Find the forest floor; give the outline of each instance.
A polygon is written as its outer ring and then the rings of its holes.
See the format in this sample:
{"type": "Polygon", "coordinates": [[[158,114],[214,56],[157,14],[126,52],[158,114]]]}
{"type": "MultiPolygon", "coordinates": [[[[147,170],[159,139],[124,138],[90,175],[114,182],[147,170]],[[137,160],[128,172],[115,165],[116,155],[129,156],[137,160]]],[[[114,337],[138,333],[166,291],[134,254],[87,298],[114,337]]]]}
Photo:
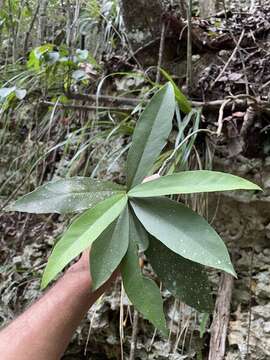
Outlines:
{"type": "MultiPolygon", "coordinates": [[[[251,360],[265,360],[270,358],[270,250],[269,246],[270,232],[270,123],[269,119],[270,105],[270,16],[270,6],[257,7],[253,14],[231,10],[206,20],[194,19],[194,26],[193,84],[191,96],[194,106],[203,106],[203,121],[201,126],[216,132],[218,136],[211,140],[214,145],[213,167],[247,177],[262,185],[265,190],[264,194],[250,198],[244,194],[240,196],[233,194],[223,198],[215,197],[209,199],[209,208],[216,209],[218,201],[218,211],[214,218],[214,225],[230,247],[239,276],[234,285],[231,314],[228,337],[226,360],[247,359],[247,351],[251,360]]],[[[60,215],[46,216],[2,213],[0,227],[0,324],[9,322],[40,296],[40,278],[52,245],[66,226],[66,220],[60,215]]],[[[131,333],[130,311],[127,298],[121,293],[121,283],[117,281],[111,293],[104,296],[89,312],[87,317],[75,335],[72,343],[63,359],[120,359],[119,324],[125,328],[124,353],[128,355],[131,333]],[[91,328],[90,340],[87,345],[88,329],[91,328]],[[124,310],[124,322],[119,320],[124,310]]],[[[141,319],[138,338],[138,359],[205,359],[209,340],[209,328],[200,339],[200,328],[198,320],[202,320],[202,316],[186,306],[174,301],[168,293],[164,293],[165,303],[168,313],[168,320],[172,329],[171,341],[167,341],[154,332],[153,328],[141,319]]],[[[176,79],[181,84],[184,77],[185,61],[177,59],[169,67],[175,69],[176,79]]],[[[217,289],[218,275],[213,272],[212,277],[215,292],[217,289]]],[[[122,176],[122,164],[119,160],[120,176],[122,176]]],[[[1,202],[5,201],[7,197],[1,197],[1,202]]],[[[197,140],[202,143],[204,138],[197,140]]]]}

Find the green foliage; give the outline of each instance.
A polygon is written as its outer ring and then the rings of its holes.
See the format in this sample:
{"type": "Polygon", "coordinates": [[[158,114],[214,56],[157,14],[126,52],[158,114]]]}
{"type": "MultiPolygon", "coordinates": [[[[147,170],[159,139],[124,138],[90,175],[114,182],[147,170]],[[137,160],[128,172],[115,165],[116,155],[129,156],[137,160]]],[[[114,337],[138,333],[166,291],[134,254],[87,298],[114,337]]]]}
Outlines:
{"type": "Polygon", "coordinates": [[[32,50],[30,53],[29,58],[27,64],[29,68],[33,68],[38,71],[41,67],[43,63],[50,62],[56,62],[59,58],[59,57],[55,55],[56,56],[51,55],[53,50],[54,46],[53,44],[46,44],[32,50]]]}
{"type": "Polygon", "coordinates": [[[130,207],[130,232],[131,234],[135,234],[137,236],[134,236],[134,241],[136,242],[139,252],[143,253],[148,249],[149,245],[149,235],[138,219],[130,207]]]}
{"type": "Polygon", "coordinates": [[[13,204],[9,206],[8,210],[13,211],[22,211],[32,213],[58,213],[62,214],[81,211],[91,208],[101,201],[116,194],[120,194],[125,192],[125,188],[117,184],[107,181],[101,182],[85,177],[75,177],[64,180],[59,180],[51,182],[40,187],[19,199],[13,204]]]}
{"type": "Polygon", "coordinates": [[[180,89],[173,80],[171,76],[163,69],[161,69],[161,72],[167,81],[169,81],[172,85],[174,89],[175,95],[175,97],[178,103],[179,107],[183,112],[187,114],[191,112],[192,109],[190,103],[186,97],[182,92],[180,89]]]}
{"type": "Polygon", "coordinates": [[[165,145],[172,128],[172,121],[175,109],[175,99],[172,85],[169,83],[158,91],[142,114],[134,131],[132,144],[128,154],[127,167],[127,185],[129,189],[142,182],[144,178],[149,172],[154,163],[155,160],[165,145]]]}
{"type": "Polygon", "coordinates": [[[66,232],[56,245],[50,257],[42,279],[42,288],[46,287],[64,268],[67,264],[75,258],[92,244],[105,229],[116,219],[126,206],[127,202],[127,197],[123,194],[119,195],[115,195],[101,202],[94,207],[84,213],[74,221],[66,232]]]}
{"type": "Polygon", "coordinates": [[[97,289],[107,281],[118,266],[121,262],[127,251],[129,243],[129,214],[127,206],[116,222],[107,228],[93,244],[91,251],[90,260],[91,273],[93,280],[92,288],[95,290],[97,289]]]}
{"type": "Polygon", "coordinates": [[[2,109],[6,109],[10,106],[12,105],[13,101],[17,99],[19,100],[23,100],[25,97],[27,93],[28,92],[24,89],[17,88],[16,86],[11,86],[13,87],[4,87],[0,88],[0,106],[2,106],[2,109]]]}
{"type": "Polygon", "coordinates": [[[75,80],[75,82],[79,82],[90,78],[86,71],[82,68],[83,63],[90,64],[94,67],[98,67],[96,62],[94,58],[90,55],[88,50],[76,49],[75,54],[70,56],[69,50],[64,46],[59,47],[58,49],[52,44],[45,44],[41,46],[34,49],[30,52],[29,59],[27,65],[29,69],[33,69],[38,72],[41,70],[45,71],[47,77],[53,76],[52,81],[58,74],[62,74],[64,82],[75,80]]]}
{"type": "Polygon", "coordinates": [[[157,197],[159,198],[144,198],[131,201],[132,206],[138,218],[149,233],[158,239],[170,249],[179,255],[192,261],[211,267],[223,270],[235,276],[235,272],[231,263],[229,255],[225,245],[213,228],[199,215],[184,205],[166,198],[157,197]]]}
{"type": "Polygon", "coordinates": [[[156,284],[143,276],[139,263],[140,252],[144,252],[159,277],[174,295],[200,311],[208,313],[211,309],[211,293],[204,266],[210,266],[235,275],[226,246],[216,232],[201,216],[182,204],[164,197],[164,195],[243,189],[259,190],[259,187],[245,180],[226,174],[206,171],[190,172],[183,172],[164,177],[146,184],[139,185],[145,176],[148,175],[156,159],[166,144],[171,128],[176,106],[175,101],[175,88],[171,83],[167,83],[153,97],[142,114],[134,131],[132,146],[129,151],[127,165],[127,190],[111,183],[102,183],[83,178],[62,180],[48,184],[23,197],[9,208],[15,210],[37,212],[58,212],[63,213],[88,209],[77,218],[53,249],[43,276],[42,287],[47,286],[65,266],[83,251],[92,245],[91,258],[91,271],[94,289],[100,287],[120,265],[125,290],[130,300],[139,311],[163,333],[167,334],[162,298],[156,284]]]}
{"type": "Polygon", "coordinates": [[[176,297],[185,303],[201,312],[211,312],[213,309],[213,303],[211,293],[211,287],[209,282],[204,267],[197,263],[188,260],[172,251],[155,238],[150,235],[151,241],[150,239],[151,244],[147,250],[146,255],[151,265],[165,287],[176,297]]]}
{"type": "Polygon", "coordinates": [[[146,183],[140,184],[133,188],[128,193],[130,197],[141,197],[139,198],[177,194],[185,194],[209,192],[226,191],[245,189],[250,190],[262,190],[259,186],[244,179],[225,173],[203,170],[191,171],[177,173],[159,178],[146,183]]]}
{"type": "Polygon", "coordinates": [[[136,244],[139,240],[135,238],[139,236],[134,227],[131,227],[130,237],[128,250],[121,264],[121,273],[125,290],[129,299],[139,311],[161,331],[165,335],[169,334],[167,333],[165,317],[163,311],[163,303],[159,289],[153,281],[143,276],[139,265],[139,261],[136,244]]]}

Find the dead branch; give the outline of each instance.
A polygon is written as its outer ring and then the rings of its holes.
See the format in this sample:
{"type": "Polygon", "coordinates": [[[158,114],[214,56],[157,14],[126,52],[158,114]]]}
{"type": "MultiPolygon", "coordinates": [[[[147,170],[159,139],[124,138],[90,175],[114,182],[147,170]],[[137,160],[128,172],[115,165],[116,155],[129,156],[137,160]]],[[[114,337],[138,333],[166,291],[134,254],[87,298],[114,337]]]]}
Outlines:
{"type": "Polygon", "coordinates": [[[55,107],[53,106],[59,107],[65,109],[75,110],[82,111],[94,111],[98,109],[106,111],[131,111],[135,108],[133,107],[127,107],[129,106],[121,107],[117,107],[98,105],[99,106],[93,105],[82,105],[66,104],[56,103],[48,101],[40,101],[39,103],[42,105],[55,107]]]}
{"type": "Polygon", "coordinates": [[[163,55],[164,51],[165,40],[166,28],[166,24],[163,20],[162,25],[161,35],[160,42],[159,53],[157,69],[156,80],[156,84],[159,84],[160,82],[160,71],[162,64],[163,55]]]}
{"type": "Polygon", "coordinates": [[[139,319],[139,314],[137,310],[135,308],[134,311],[133,321],[132,330],[132,336],[130,348],[130,355],[129,360],[133,360],[135,359],[137,344],[138,325],[139,319]]]}
{"type": "Polygon", "coordinates": [[[230,64],[230,63],[235,56],[237,52],[238,51],[245,34],[245,30],[244,28],[239,39],[237,43],[233,52],[220,73],[213,83],[211,87],[211,90],[214,86],[219,80],[227,69],[230,64]]]}
{"type": "MultiPolygon", "coordinates": [[[[247,94],[240,94],[236,96],[229,96],[221,99],[210,101],[190,101],[192,107],[198,108],[199,107],[203,109],[203,112],[219,112],[219,134],[222,127],[223,112],[232,109],[240,111],[246,111],[248,107],[257,110],[255,111],[270,113],[270,102],[263,100],[259,97],[254,97],[247,94]]],[[[105,110],[124,111],[130,111],[139,104],[143,102],[147,104],[150,100],[139,98],[132,98],[117,96],[100,95],[98,96],[94,94],[69,93],[65,95],[70,99],[97,103],[94,105],[74,105],[64,104],[66,105],[59,104],[58,106],[70,108],[89,111],[98,108],[105,110]],[[106,106],[102,104],[108,104],[106,106]]],[[[41,101],[41,103],[53,106],[56,104],[45,101],[41,101]]]]}
{"type": "Polygon", "coordinates": [[[79,100],[93,102],[103,102],[112,104],[117,105],[127,105],[136,106],[143,100],[139,100],[134,98],[120,97],[104,95],[87,94],[79,93],[75,93],[69,92],[65,94],[69,99],[79,100]]]}
{"type": "Polygon", "coordinates": [[[211,335],[209,356],[208,360],[224,360],[226,340],[230,314],[230,306],[232,294],[233,284],[233,278],[231,275],[223,273],[221,276],[219,288],[215,307],[213,320],[211,328],[211,335]]]}
{"type": "Polygon", "coordinates": [[[223,118],[224,110],[226,107],[227,106],[231,103],[232,99],[228,99],[224,101],[220,108],[219,112],[218,123],[217,136],[221,136],[223,125],[223,118]]]}

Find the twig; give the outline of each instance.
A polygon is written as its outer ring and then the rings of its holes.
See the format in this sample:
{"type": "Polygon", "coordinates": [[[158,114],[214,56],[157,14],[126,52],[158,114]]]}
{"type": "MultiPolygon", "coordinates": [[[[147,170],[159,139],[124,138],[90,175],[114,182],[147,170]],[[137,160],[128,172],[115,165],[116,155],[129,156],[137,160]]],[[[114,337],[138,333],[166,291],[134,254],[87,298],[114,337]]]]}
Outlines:
{"type": "Polygon", "coordinates": [[[198,133],[199,133],[203,132],[208,133],[212,135],[215,133],[208,129],[197,129],[199,130],[194,131],[187,136],[185,138],[173,151],[171,155],[165,160],[158,172],[159,175],[163,175],[162,174],[167,165],[175,156],[178,151],[190,138],[198,133]]]}
{"type": "Polygon", "coordinates": [[[143,101],[133,98],[122,97],[116,96],[99,95],[91,94],[85,94],[68,92],[66,95],[69,99],[79,100],[88,101],[95,101],[96,103],[97,99],[101,102],[111,103],[116,105],[118,104],[122,104],[134,106],[137,106],[140,101],[143,101]]]}
{"type": "Polygon", "coordinates": [[[223,68],[218,76],[215,80],[213,84],[211,85],[211,89],[213,88],[215,84],[219,81],[222,76],[227,69],[230,64],[232,60],[235,56],[244,37],[245,33],[245,29],[243,29],[243,30],[235,48],[230,57],[223,68]]]}
{"type": "Polygon", "coordinates": [[[225,107],[233,100],[230,99],[228,99],[224,101],[221,106],[219,112],[218,123],[217,136],[220,136],[222,132],[223,122],[223,116],[225,107]]]}
{"type": "Polygon", "coordinates": [[[124,352],[123,348],[124,334],[124,309],[123,302],[124,292],[123,281],[121,281],[121,285],[120,302],[120,310],[119,327],[120,345],[121,356],[121,360],[124,360],[124,352]]]}
{"type": "Polygon", "coordinates": [[[87,352],[87,348],[89,343],[90,337],[91,332],[93,324],[98,307],[97,305],[99,305],[103,299],[104,295],[104,293],[98,300],[98,301],[94,309],[94,312],[93,313],[90,321],[88,333],[84,349],[84,356],[86,356],[87,352]]]}
{"type": "Polygon", "coordinates": [[[137,55],[139,53],[143,51],[149,47],[150,47],[155,44],[159,41],[160,41],[160,37],[156,37],[140,47],[133,52],[132,56],[127,59],[126,62],[129,62],[132,58],[132,57],[137,55]]]}
{"type": "MultiPolygon", "coordinates": [[[[97,106],[95,105],[89,105],[91,106],[67,104],[56,103],[48,101],[40,101],[40,103],[41,105],[52,106],[60,107],[64,109],[68,109],[84,111],[92,111],[97,109],[97,106]]],[[[104,110],[127,111],[131,111],[135,108],[133,107],[114,107],[98,105],[98,108],[104,110]]]]}
{"type": "MultiPolygon", "coordinates": [[[[247,94],[238,94],[240,95],[226,97],[225,100],[221,99],[210,101],[190,101],[191,106],[197,108],[202,108],[205,110],[219,110],[226,100],[226,104],[224,106],[224,111],[232,103],[236,106],[245,108],[251,105],[253,108],[270,109],[270,102],[268,102],[256,97],[253,97],[247,94]]],[[[99,106],[99,108],[106,110],[117,110],[130,111],[134,109],[137,105],[143,102],[147,103],[150,101],[145,99],[140,98],[136,99],[137,98],[118,97],[103,95],[98,96],[93,94],[77,94],[71,93],[66,96],[71,99],[78,100],[82,100],[86,102],[96,102],[97,97],[101,103],[113,104],[116,107],[110,106],[99,106]]],[[[75,109],[88,111],[96,109],[96,105],[91,106],[81,105],[58,104],[58,106],[75,109]]],[[[54,106],[56,103],[41,100],[40,103],[45,105],[54,106]]]]}
{"type": "Polygon", "coordinates": [[[189,92],[191,91],[192,85],[192,0],[188,0],[188,10],[187,14],[188,14],[187,18],[188,28],[187,47],[187,66],[186,83],[188,91],[189,92]]]}
{"type": "Polygon", "coordinates": [[[179,333],[178,337],[176,339],[173,350],[173,353],[176,353],[179,346],[180,341],[183,334],[185,334],[186,330],[189,326],[189,323],[191,318],[191,314],[189,314],[186,321],[179,333]]]}
{"type": "Polygon", "coordinates": [[[132,334],[130,350],[130,355],[129,360],[135,360],[135,356],[137,343],[138,325],[139,315],[138,311],[135,308],[134,310],[133,323],[132,334]]]}
{"type": "Polygon", "coordinates": [[[28,45],[29,37],[33,28],[39,12],[40,6],[40,1],[37,6],[31,21],[29,28],[26,33],[24,44],[24,56],[26,57],[28,49],[28,45]]]}
{"type": "Polygon", "coordinates": [[[159,84],[160,82],[160,71],[162,64],[163,55],[164,51],[165,40],[166,24],[164,20],[162,23],[161,35],[160,42],[159,53],[157,69],[156,78],[156,84],[159,84]]]}
{"type": "Polygon", "coordinates": [[[246,359],[247,360],[249,360],[250,356],[249,357],[250,341],[250,336],[252,317],[252,276],[254,257],[254,248],[252,248],[252,251],[250,263],[250,269],[249,294],[250,297],[249,302],[249,312],[248,321],[247,340],[246,359]]]}

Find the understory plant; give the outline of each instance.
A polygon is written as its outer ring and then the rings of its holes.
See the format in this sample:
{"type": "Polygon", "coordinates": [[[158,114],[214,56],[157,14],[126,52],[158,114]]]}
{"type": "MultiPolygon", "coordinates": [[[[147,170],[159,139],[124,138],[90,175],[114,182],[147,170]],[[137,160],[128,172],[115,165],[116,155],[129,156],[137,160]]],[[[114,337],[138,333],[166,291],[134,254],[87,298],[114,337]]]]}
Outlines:
{"type": "Polygon", "coordinates": [[[46,287],[68,264],[86,249],[91,247],[90,260],[90,269],[93,281],[92,288],[96,290],[105,283],[116,269],[120,268],[126,294],[137,310],[166,336],[167,330],[162,299],[159,288],[154,281],[144,276],[139,259],[141,255],[145,256],[163,285],[177,298],[201,312],[209,313],[212,309],[211,290],[205,267],[215,268],[236,276],[231,260],[224,242],[206,220],[183,204],[167,197],[168,195],[237,190],[237,189],[260,190],[258,186],[244,179],[225,173],[210,171],[189,171],[174,173],[142,184],[142,180],[150,173],[154,163],[164,147],[171,131],[176,105],[175,87],[169,82],[157,91],[148,104],[137,122],[127,160],[127,176],[126,187],[111,182],[95,180],[84,177],[74,177],[47,183],[19,199],[13,204],[9,206],[9,210],[36,213],[58,213],[63,214],[75,212],[81,213],[56,244],[49,258],[42,280],[42,288],[46,287]]]}

